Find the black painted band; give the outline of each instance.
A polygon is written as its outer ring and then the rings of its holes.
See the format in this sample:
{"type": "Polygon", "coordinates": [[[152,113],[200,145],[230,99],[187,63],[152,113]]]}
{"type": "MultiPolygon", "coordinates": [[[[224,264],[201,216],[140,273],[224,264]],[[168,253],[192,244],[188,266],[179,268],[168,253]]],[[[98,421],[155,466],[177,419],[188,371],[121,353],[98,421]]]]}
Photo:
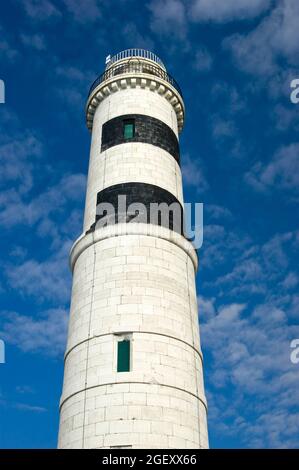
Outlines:
{"type": "Polygon", "coordinates": [[[101,191],[97,195],[97,205],[96,220],[87,233],[94,231],[96,227],[104,226],[117,223],[149,223],[166,227],[183,235],[183,210],[182,206],[176,197],[168,191],[157,186],[149,184],[137,182],[129,182],[111,186],[101,191]]]}
{"type": "Polygon", "coordinates": [[[129,142],[137,142],[148,143],[159,147],[170,153],[179,164],[180,159],[178,139],[172,129],[162,121],[159,120],[150,116],[137,114],[129,114],[127,115],[119,116],[104,123],[102,129],[102,139],[101,152],[113,146],[129,142]],[[124,122],[129,120],[134,121],[135,128],[135,132],[133,137],[129,139],[125,139],[123,130],[124,122]]]}

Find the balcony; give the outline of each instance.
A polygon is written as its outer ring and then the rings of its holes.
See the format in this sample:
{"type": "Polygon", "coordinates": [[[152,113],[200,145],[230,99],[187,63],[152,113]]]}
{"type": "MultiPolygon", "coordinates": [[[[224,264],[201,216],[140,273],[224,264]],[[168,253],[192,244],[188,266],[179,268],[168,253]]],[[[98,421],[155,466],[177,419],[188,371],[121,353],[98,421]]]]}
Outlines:
{"type": "Polygon", "coordinates": [[[165,67],[162,61],[153,53],[147,50],[138,48],[132,48],[134,49],[129,49],[122,51],[115,55],[110,58],[108,55],[109,59],[106,63],[107,63],[107,69],[114,63],[121,60],[125,59],[129,59],[134,57],[144,59],[150,60],[157,63],[159,65],[165,70],[165,67]]]}
{"type": "MultiPolygon", "coordinates": [[[[119,75],[131,73],[152,75],[160,78],[166,81],[175,88],[182,97],[183,97],[180,87],[173,77],[163,69],[159,66],[144,62],[138,62],[138,58],[132,62],[129,61],[119,65],[111,66],[104,71],[93,83],[90,88],[88,96],[90,96],[95,88],[103,82],[112,78],[119,75]]],[[[121,53],[114,57],[118,57],[121,53]]],[[[120,58],[116,60],[121,60],[120,58]]],[[[128,57],[132,57],[131,55],[128,57]]],[[[114,58],[110,59],[113,60],[114,58]]]]}

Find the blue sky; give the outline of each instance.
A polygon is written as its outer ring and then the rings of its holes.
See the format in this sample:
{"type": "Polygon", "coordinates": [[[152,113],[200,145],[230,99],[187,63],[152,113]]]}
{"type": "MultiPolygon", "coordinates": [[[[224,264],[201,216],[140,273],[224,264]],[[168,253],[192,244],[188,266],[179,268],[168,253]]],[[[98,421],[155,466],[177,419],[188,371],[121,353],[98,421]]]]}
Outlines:
{"type": "Polygon", "coordinates": [[[103,70],[105,56],[130,47],[148,48],[160,57],[182,87],[187,113],[181,144],[185,202],[204,202],[204,243],[200,253],[200,266],[197,282],[202,342],[205,361],[205,378],[209,409],[209,432],[211,447],[299,447],[299,365],[290,362],[290,341],[299,337],[298,317],[299,301],[298,290],[299,106],[290,102],[290,80],[299,77],[299,43],[298,38],[299,4],[298,0],[150,0],[143,2],[132,0],[11,0],[1,6],[0,29],[0,77],[6,84],[6,103],[0,105],[0,197],[1,251],[0,289],[1,305],[0,336],[6,343],[6,364],[0,364],[0,447],[55,447],[58,427],[58,402],[60,398],[71,279],[68,267],[68,252],[71,244],[81,231],[89,153],[90,135],[85,126],[84,106],[89,86],[103,70]]]}

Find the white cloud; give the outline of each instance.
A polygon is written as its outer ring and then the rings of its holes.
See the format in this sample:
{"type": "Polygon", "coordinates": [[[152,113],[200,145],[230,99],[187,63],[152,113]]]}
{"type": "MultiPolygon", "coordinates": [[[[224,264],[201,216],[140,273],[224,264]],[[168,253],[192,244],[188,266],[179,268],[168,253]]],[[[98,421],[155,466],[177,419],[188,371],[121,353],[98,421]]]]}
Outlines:
{"type": "Polygon", "coordinates": [[[3,407],[16,409],[20,411],[27,411],[35,413],[43,413],[47,411],[47,408],[46,408],[42,406],[29,404],[21,402],[17,402],[5,399],[0,396],[0,406],[4,406],[3,407]]]}
{"type": "Polygon", "coordinates": [[[74,116],[73,107],[80,111],[80,113],[75,113],[81,118],[81,112],[84,107],[88,90],[91,84],[96,79],[96,74],[89,70],[82,70],[73,66],[66,66],[58,65],[55,70],[55,74],[59,81],[57,84],[55,91],[58,97],[62,100],[67,103],[67,108],[72,115],[72,117],[74,116]]]}
{"type": "Polygon", "coordinates": [[[23,247],[18,247],[13,263],[6,264],[7,277],[11,287],[23,295],[36,297],[39,301],[50,300],[54,302],[67,302],[69,297],[70,274],[68,268],[68,251],[73,240],[81,231],[82,219],[82,211],[74,208],[68,212],[70,206],[82,201],[85,187],[85,176],[80,174],[65,175],[57,185],[51,187],[44,192],[33,198],[27,203],[23,201],[18,193],[8,191],[0,194],[0,206],[4,207],[0,214],[3,227],[10,228],[19,225],[35,226],[37,235],[50,241],[49,253],[53,250],[54,255],[40,261],[33,258],[24,260],[27,254],[23,247]]]}
{"type": "Polygon", "coordinates": [[[177,0],[152,0],[148,6],[152,14],[151,25],[152,30],[158,33],[163,34],[169,34],[178,36],[182,38],[185,37],[187,25],[186,20],[186,11],[184,2],[177,0]]]}
{"type": "Polygon", "coordinates": [[[273,276],[277,274],[281,274],[283,270],[287,269],[289,262],[287,252],[290,253],[291,247],[288,246],[292,241],[295,235],[291,232],[287,232],[280,234],[274,235],[272,238],[262,245],[261,250],[261,256],[264,263],[264,267],[266,271],[273,276]],[[287,251],[287,247],[289,248],[287,251]]]}
{"type": "Polygon", "coordinates": [[[237,255],[239,263],[249,249],[252,249],[253,243],[250,237],[243,234],[236,233],[230,230],[225,230],[224,226],[217,224],[206,224],[204,227],[204,237],[203,246],[201,250],[201,260],[203,268],[208,270],[218,268],[229,262],[234,262],[237,255]]]}
{"type": "Polygon", "coordinates": [[[207,322],[208,317],[209,318],[214,317],[216,313],[214,304],[215,300],[216,299],[209,299],[205,298],[202,296],[198,296],[197,300],[198,302],[198,306],[200,321],[203,316],[207,322]]]}
{"type": "Polygon", "coordinates": [[[0,57],[2,61],[4,60],[8,60],[8,62],[14,62],[14,61],[19,55],[19,54],[16,48],[12,45],[12,41],[8,32],[0,25],[0,57]]]}
{"type": "Polygon", "coordinates": [[[75,0],[63,0],[64,3],[69,12],[73,15],[75,20],[80,23],[88,23],[96,21],[97,19],[101,17],[101,11],[100,6],[101,2],[94,0],[84,0],[84,2],[79,1],[75,0]]]}
{"type": "Polygon", "coordinates": [[[259,162],[254,165],[250,171],[245,174],[245,181],[257,191],[263,191],[275,188],[276,189],[291,191],[296,194],[298,192],[299,184],[299,143],[294,143],[280,148],[275,154],[272,160],[267,164],[263,164],[259,162]]]}
{"type": "Polygon", "coordinates": [[[255,447],[260,447],[259,443],[264,443],[266,437],[266,445],[270,448],[283,448],[285,449],[297,447],[297,442],[299,417],[299,413],[290,413],[284,410],[270,411],[262,415],[257,419],[256,424],[251,427],[253,428],[248,427],[248,431],[251,435],[251,442],[256,443],[255,447]],[[265,429],[269,430],[265,434],[265,429]]]}
{"type": "Polygon", "coordinates": [[[239,292],[249,291],[251,294],[256,293],[260,293],[264,292],[265,286],[264,288],[265,276],[261,265],[256,259],[250,258],[242,261],[237,265],[236,265],[232,271],[218,278],[217,281],[218,284],[223,286],[228,285],[230,286],[230,295],[239,292]]]}
{"type": "Polygon", "coordinates": [[[9,132],[1,135],[0,142],[0,161],[2,170],[0,176],[0,219],[2,230],[20,227],[34,227],[34,234],[42,238],[46,238],[48,258],[40,260],[35,259],[34,255],[28,258],[28,250],[19,241],[17,246],[11,247],[11,261],[2,261],[2,270],[6,275],[9,287],[22,296],[33,296],[40,303],[46,300],[51,301],[51,305],[55,305],[68,302],[69,298],[70,276],[68,265],[68,252],[71,244],[76,236],[80,235],[82,223],[82,212],[78,206],[83,206],[86,178],[84,174],[66,174],[56,183],[43,188],[44,179],[50,182],[49,173],[52,181],[55,174],[44,164],[43,147],[40,141],[28,131],[19,133],[20,124],[9,114],[4,117],[12,124],[7,129],[14,127],[15,137],[11,136],[9,132]],[[42,166],[44,172],[39,172],[42,166]]]}
{"type": "Polygon", "coordinates": [[[299,44],[297,34],[299,14],[299,4],[297,0],[283,0],[278,2],[276,8],[252,31],[246,35],[236,34],[224,40],[224,47],[230,49],[239,68],[247,72],[257,75],[271,77],[274,73],[278,73],[280,68],[278,62],[281,57],[285,59],[291,64],[296,64],[299,56],[299,44]]]}
{"type": "Polygon", "coordinates": [[[182,38],[186,37],[187,30],[189,21],[196,22],[207,22],[224,23],[236,20],[252,19],[268,9],[271,3],[271,0],[200,0],[152,0],[148,6],[152,14],[151,26],[154,31],[159,33],[172,35],[174,34],[182,38]]]}
{"type": "Polygon", "coordinates": [[[227,114],[231,117],[236,115],[237,113],[246,111],[247,107],[247,103],[243,89],[237,89],[229,83],[221,80],[217,80],[213,86],[211,92],[211,96],[214,103],[222,102],[222,107],[225,107],[227,114]]]}
{"type": "Polygon", "coordinates": [[[43,312],[37,317],[21,314],[14,312],[1,312],[0,329],[1,338],[8,343],[16,346],[25,352],[43,353],[48,356],[59,356],[63,353],[65,346],[67,322],[67,311],[61,308],[57,308],[43,312]]]}
{"type": "Polygon", "coordinates": [[[39,51],[47,49],[46,48],[46,46],[44,38],[42,35],[38,34],[29,35],[25,34],[21,34],[21,39],[24,45],[27,46],[31,47],[39,51]]]}
{"type": "MultiPolygon", "coordinates": [[[[271,282],[275,282],[275,284],[287,288],[287,284],[283,284],[290,263],[289,258],[289,254],[296,250],[293,246],[296,234],[291,232],[284,233],[275,235],[263,244],[255,244],[248,236],[227,231],[222,227],[218,225],[206,225],[204,232],[204,242],[202,250],[202,264],[205,269],[209,269],[220,268],[213,282],[206,282],[204,286],[208,288],[212,287],[218,289],[218,299],[223,298],[232,297],[239,298],[244,295],[253,297],[255,295],[263,298],[268,293],[271,282]]],[[[280,288],[280,295],[284,291],[280,288]]]]}
{"type": "Polygon", "coordinates": [[[194,69],[201,72],[207,72],[211,70],[213,63],[213,59],[211,55],[207,49],[205,47],[201,46],[202,47],[199,47],[195,53],[195,56],[193,64],[194,69]]]}
{"type": "Polygon", "coordinates": [[[211,99],[216,106],[213,107],[218,110],[209,116],[208,120],[211,130],[213,139],[213,143],[218,152],[223,156],[223,145],[225,142],[226,155],[236,158],[244,158],[248,151],[248,147],[245,148],[241,139],[239,130],[240,122],[242,122],[242,117],[247,111],[247,99],[246,101],[244,90],[242,89],[237,90],[233,85],[221,80],[217,80],[213,85],[211,91],[211,99]],[[222,106],[218,106],[220,102],[222,106]]]}
{"type": "Polygon", "coordinates": [[[46,20],[50,18],[62,16],[60,12],[54,4],[49,0],[23,0],[22,2],[27,15],[33,19],[38,20],[46,20]]]}
{"type": "Polygon", "coordinates": [[[220,225],[209,225],[205,227],[204,242],[202,249],[202,269],[213,269],[213,280],[200,284],[205,295],[198,298],[202,346],[204,355],[208,357],[205,369],[209,410],[209,419],[219,439],[228,437],[241,436],[241,443],[248,447],[298,447],[299,423],[293,420],[293,408],[298,406],[297,390],[299,377],[299,368],[290,362],[290,343],[293,338],[299,337],[298,314],[299,296],[295,293],[298,280],[296,273],[291,270],[292,262],[297,249],[296,232],[289,232],[277,234],[264,243],[257,244],[245,234],[226,230],[220,225]],[[290,423],[292,433],[285,430],[284,421],[290,423]],[[271,413],[276,417],[272,420],[266,420],[271,413]]]}
{"type": "Polygon", "coordinates": [[[234,121],[225,119],[218,116],[213,116],[211,120],[213,136],[216,140],[217,139],[228,137],[232,137],[237,134],[237,129],[236,129],[234,121]]]}
{"type": "MultiPolygon", "coordinates": [[[[42,151],[42,146],[40,141],[33,135],[28,133],[18,136],[17,134],[14,139],[12,138],[7,142],[3,142],[0,146],[0,162],[1,166],[0,181],[0,187],[9,182],[13,182],[15,188],[17,183],[18,185],[17,189],[19,193],[26,193],[31,189],[33,181],[33,174],[34,164],[40,156],[42,151]]],[[[11,190],[9,194],[13,194],[11,190]]]]}
{"type": "MultiPolygon", "coordinates": [[[[10,44],[7,40],[3,39],[1,40],[0,41],[0,56],[2,59],[5,58],[12,62],[16,59],[18,55],[18,51],[12,46],[10,44]]],[[[0,32],[1,34],[1,30],[0,32]]]]}
{"type": "Polygon", "coordinates": [[[26,411],[38,413],[42,413],[47,411],[48,410],[44,407],[22,403],[14,403],[13,406],[15,408],[22,411],[26,411]]]}
{"type": "Polygon", "coordinates": [[[10,264],[6,266],[6,273],[10,287],[22,295],[31,296],[37,299],[39,303],[48,300],[54,305],[58,303],[68,303],[70,292],[70,274],[68,264],[68,253],[71,245],[71,241],[67,241],[53,256],[41,261],[34,259],[28,259],[19,264],[10,264]]]}
{"type": "MultiPolygon", "coordinates": [[[[38,221],[42,221],[51,214],[53,217],[61,214],[61,212],[66,210],[67,204],[72,201],[81,201],[84,194],[86,179],[85,175],[81,174],[65,175],[57,184],[48,188],[43,192],[27,201],[28,197],[22,197],[22,195],[14,190],[9,190],[3,191],[0,195],[0,220],[3,226],[7,228],[22,224],[30,226],[35,225],[38,221]]],[[[15,169],[16,175],[13,168],[11,169],[12,173],[11,178],[16,178],[21,176],[19,165],[16,165],[15,169]]],[[[9,173],[10,169],[5,173],[9,173]]]]}
{"type": "Polygon", "coordinates": [[[154,41],[148,36],[146,36],[139,31],[134,23],[130,22],[129,22],[127,23],[126,23],[122,31],[121,31],[124,39],[128,45],[128,47],[141,48],[147,49],[153,51],[154,49],[154,41]]]}
{"type": "Polygon", "coordinates": [[[182,156],[181,161],[182,159],[182,169],[183,179],[185,184],[196,188],[197,193],[202,193],[208,189],[209,187],[208,183],[204,175],[202,166],[203,166],[201,159],[192,159],[188,154],[182,156]]]}
{"type": "Polygon", "coordinates": [[[33,386],[27,385],[18,385],[16,388],[16,392],[19,394],[34,394],[35,392],[35,390],[31,387],[33,386]]]}
{"type": "MultiPolygon", "coordinates": [[[[285,312],[268,304],[261,304],[248,314],[249,309],[243,304],[231,304],[215,309],[215,300],[205,299],[205,303],[212,302],[216,313],[206,317],[201,314],[201,334],[204,350],[211,353],[213,361],[208,370],[210,387],[209,398],[210,419],[216,425],[216,434],[239,435],[247,447],[294,447],[298,446],[299,421],[293,420],[289,407],[296,404],[296,393],[299,370],[294,368],[290,361],[289,338],[299,332],[299,326],[288,326],[285,312]],[[266,420],[272,414],[277,417],[282,415],[286,422],[292,423],[292,432],[286,431],[283,419],[266,420]],[[228,396],[226,392],[228,386],[230,391],[228,396]]],[[[208,309],[213,310],[210,304],[208,309]]]]}
{"type": "Polygon", "coordinates": [[[299,278],[298,275],[294,272],[291,272],[287,274],[285,278],[282,282],[282,287],[285,289],[291,289],[296,288],[299,282],[299,278]]]}
{"type": "Polygon", "coordinates": [[[271,5],[271,0],[198,0],[194,0],[191,6],[190,15],[193,20],[202,22],[211,21],[219,23],[223,23],[236,20],[241,20],[253,18],[255,17],[267,9],[271,5]]]}
{"type": "Polygon", "coordinates": [[[287,131],[293,128],[295,132],[299,131],[299,106],[293,106],[292,108],[285,106],[281,104],[277,104],[274,108],[274,112],[272,116],[275,123],[276,129],[280,131],[287,131]]]}
{"type": "Polygon", "coordinates": [[[208,214],[209,220],[217,221],[221,219],[232,219],[233,216],[231,212],[228,208],[214,204],[205,204],[204,207],[204,212],[208,214]]]}

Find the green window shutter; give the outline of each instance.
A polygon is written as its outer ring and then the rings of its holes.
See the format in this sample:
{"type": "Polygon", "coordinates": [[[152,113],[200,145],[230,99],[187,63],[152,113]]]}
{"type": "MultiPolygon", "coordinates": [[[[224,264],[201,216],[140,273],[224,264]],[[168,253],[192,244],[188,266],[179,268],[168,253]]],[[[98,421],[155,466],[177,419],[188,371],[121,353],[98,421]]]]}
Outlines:
{"type": "Polygon", "coordinates": [[[128,340],[124,340],[122,341],[118,341],[118,345],[117,366],[117,372],[125,372],[130,371],[130,341],[128,340]]]}
{"type": "Polygon", "coordinates": [[[130,139],[134,137],[134,123],[132,122],[130,123],[125,123],[124,126],[124,138],[126,139],[130,139]]]}

